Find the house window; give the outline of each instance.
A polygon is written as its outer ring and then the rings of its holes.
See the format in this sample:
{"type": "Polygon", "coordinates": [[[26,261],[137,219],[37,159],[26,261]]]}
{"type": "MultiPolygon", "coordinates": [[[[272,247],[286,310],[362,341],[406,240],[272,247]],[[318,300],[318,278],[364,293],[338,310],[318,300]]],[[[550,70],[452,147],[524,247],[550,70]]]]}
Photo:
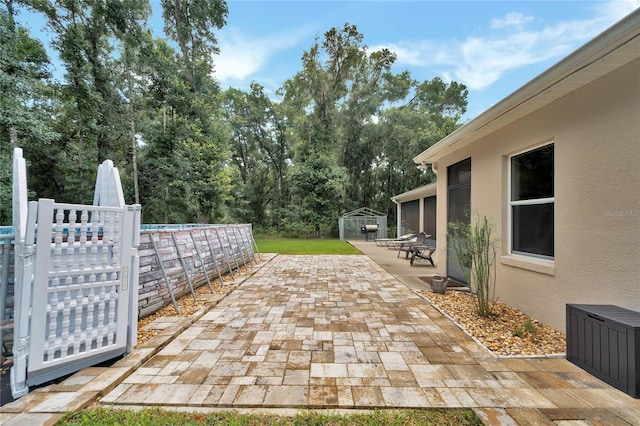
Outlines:
{"type": "Polygon", "coordinates": [[[510,204],[511,252],[515,254],[521,254],[550,259],[554,259],[554,144],[550,144],[519,154],[510,157],[510,204]]]}
{"type": "MultiPolygon", "coordinates": [[[[471,157],[447,167],[447,224],[456,223],[471,224],[471,192],[472,166],[471,157]]],[[[464,271],[460,265],[450,238],[447,241],[447,276],[461,283],[467,284],[464,271]]]]}

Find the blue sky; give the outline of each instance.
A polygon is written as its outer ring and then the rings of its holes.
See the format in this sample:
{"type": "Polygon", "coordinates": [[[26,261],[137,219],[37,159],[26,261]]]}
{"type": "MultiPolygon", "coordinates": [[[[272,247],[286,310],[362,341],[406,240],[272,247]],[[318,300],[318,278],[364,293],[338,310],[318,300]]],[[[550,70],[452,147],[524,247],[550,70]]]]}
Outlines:
{"type": "MultiPolygon", "coordinates": [[[[258,82],[275,98],[275,90],[301,69],[301,55],[331,27],[341,27],[346,23],[355,24],[364,36],[364,43],[373,50],[385,47],[395,52],[398,58],[394,66],[394,72],[409,70],[415,80],[422,81],[436,77],[465,84],[469,90],[469,105],[465,120],[472,119],[505,97],[640,6],[640,0],[552,1],[441,1],[340,0],[321,1],[297,0],[228,0],[229,14],[226,27],[216,33],[221,54],[214,57],[215,76],[224,89],[231,86],[247,91],[252,80],[258,82]]],[[[159,0],[151,0],[153,11],[150,24],[159,36],[162,31],[161,9],[159,0]]],[[[28,26],[47,43],[47,34],[32,20],[28,26]]]]}
{"type": "Polygon", "coordinates": [[[230,0],[227,24],[218,35],[221,54],[214,59],[217,79],[226,87],[231,86],[246,90],[253,79],[272,93],[288,78],[301,69],[301,54],[311,46],[316,36],[320,37],[332,27],[342,27],[345,22],[356,25],[364,37],[364,43],[373,50],[386,46],[399,56],[393,70],[398,72],[408,69],[419,82],[437,77],[464,83],[469,88],[469,107],[464,119],[472,119],[505,97],[640,6],[640,0],[576,1],[346,1],[267,1],[230,0]]]}

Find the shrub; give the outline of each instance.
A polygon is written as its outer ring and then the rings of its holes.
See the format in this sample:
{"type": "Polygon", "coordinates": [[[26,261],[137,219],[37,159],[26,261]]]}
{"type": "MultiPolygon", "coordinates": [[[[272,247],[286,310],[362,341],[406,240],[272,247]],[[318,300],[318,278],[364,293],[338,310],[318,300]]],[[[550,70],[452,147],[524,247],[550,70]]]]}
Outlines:
{"type": "Polygon", "coordinates": [[[476,313],[481,316],[489,316],[492,309],[493,299],[491,295],[495,286],[495,264],[496,254],[495,243],[491,235],[491,227],[487,218],[478,216],[475,224],[471,225],[459,222],[450,223],[448,227],[448,237],[451,243],[456,257],[467,280],[470,289],[476,296],[476,313]]]}

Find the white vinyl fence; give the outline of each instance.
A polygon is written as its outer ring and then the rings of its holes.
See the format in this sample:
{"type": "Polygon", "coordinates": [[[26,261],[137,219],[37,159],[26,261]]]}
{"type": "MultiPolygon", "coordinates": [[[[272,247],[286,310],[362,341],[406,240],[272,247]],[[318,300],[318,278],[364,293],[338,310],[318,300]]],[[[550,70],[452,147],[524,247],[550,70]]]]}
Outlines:
{"type": "Polygon", "coordinates": [[[10,381],[13,398],[27,394],[30,386],[35,386],[130,352],[136,345],[138,319],[172,303],[178,313],[177,298],[189,293],[196,299],[195,288],[207,284],[213,293],[212,281],[218,278],[222,287],[256,261],[254,253],[257,249],[250,224],[228,225],[140,225],[141,206],[125,204],[118,171],[108,159],[98,169],[93,205],[59,203],[50,199],[27,202],[26,164],[20,148],[14,150],[13,179],[13,226],[0,229],[0,342],[13,356],[10,381]]]}
{"type": "Polygon", "coordinates": [[[26,167],[21,148],[14,149],[13,179],[13,224],[15,252],[14,286],[13,363],[10,379],[13,398],[17,398],[27,393],[29,386],[39,384],[129,352],[135,346],[137,331],[138,246],[140,231],[140,205],[128,206],[124,204],[118,171],[108,159],[100,166],[96,188],[95,205],[63,204],[50,199],[27,202],[26,167]]]}

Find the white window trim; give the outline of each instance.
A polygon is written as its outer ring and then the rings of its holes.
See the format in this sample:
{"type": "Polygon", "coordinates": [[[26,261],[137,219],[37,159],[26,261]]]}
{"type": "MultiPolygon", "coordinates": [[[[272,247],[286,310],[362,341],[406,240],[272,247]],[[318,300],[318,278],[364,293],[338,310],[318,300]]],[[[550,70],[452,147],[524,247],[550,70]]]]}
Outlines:
{"type": "MultiPolygon", "coordinates": [[[[553,203],[555,208],[555,197],[550,197],[537,199],[514,201],[511,200],[512,190],[512,161],[514,157],[550,145],[554,145],[555,141],[550,141],[509,155],[507,167],[508,175],[508,191],[507,195],[508,213],[508,239],[507,244],[508,248],[507,255],[502,257],[503,263],[523,267],[523,262],[531,261],[542,266],[546,265],[553,267],[555,261],[555,257],[516,251],[513,250],[513,207],[520,205],[527,205],[548,204],[553,203]]],[[[553,270],[547,272],[539,271],[545,273],[549,273],[553,276],[553,270]]],[[[554,166],[555,164],[555,148],[554,150],[554,166]]],[[[554,255],[555,253],[555,241],[554,243],[554,255]]],[[[539,269],[535,267],[533,270],[539,269]]]]}
{"type": "Polygon", "coordinates": [[[501,256],[501,263],[505,265],[514,267],[552,276],[555,276],[555,264],[553,260],[542,259],[537,257],[520,255],[518,254],[509,254],[501,256]]]}

